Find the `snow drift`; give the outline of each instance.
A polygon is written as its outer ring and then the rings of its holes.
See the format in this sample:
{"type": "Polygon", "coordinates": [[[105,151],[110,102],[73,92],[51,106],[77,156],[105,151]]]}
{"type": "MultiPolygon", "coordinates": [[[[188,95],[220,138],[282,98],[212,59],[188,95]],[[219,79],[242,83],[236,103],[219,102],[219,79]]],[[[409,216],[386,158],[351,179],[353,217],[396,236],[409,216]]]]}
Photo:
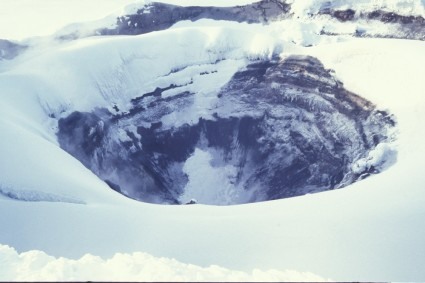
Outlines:
{"type": "Polygon", "coordinates": [[[327,280],[308,272],[270,270],[266,271],[255,269],[250,272],[231,270],[217,266],[202,267],[194,265],[181,263],[173,259],[163,258],[157,258],[145,253],[137,252],[130,254],[119,253],[108,259],[104,259],[88,254],[76,260],[52,257],[41,251],[30,251],[18,254],[14,249],[0,244],[0,281],[68,281],[72,280],[81,281],[180,281],[186,282],[191,281],[205,281],[209,282],[213,281],[256,282],[260,281],[275,282],[289,281],[294,282],[305,282],[309,281],[322,282],[327,280]]]}

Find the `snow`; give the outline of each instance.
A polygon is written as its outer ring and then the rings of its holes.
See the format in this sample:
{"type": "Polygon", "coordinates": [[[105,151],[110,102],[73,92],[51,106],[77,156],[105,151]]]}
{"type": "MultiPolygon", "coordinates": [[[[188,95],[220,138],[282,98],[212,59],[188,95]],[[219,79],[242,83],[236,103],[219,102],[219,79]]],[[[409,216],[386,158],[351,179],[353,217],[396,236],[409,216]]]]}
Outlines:
{"type": "MultiPolygon", "coordinates": [[[[226,27],[199,26],[183,27],[137,36],[101,37],[91,37],[54,46],[40,52],[37,48],[17,58],[18,64],[0,74],[0,81],[4,86],[5,94],[11,105],[19,103],[31,104],[30,101],[40,101],[42,108],[33,116],[41,117],[46,114],[58,117],[67,115],[72,111],[91,111],[97,106],[112,109],[115,105],[122,111],[128,111],[130,100],[143,94],[154,91],[156,87],[166,87],[173,84],[183,87],[164,92],[164,96],[170,96],[185,91],[196,92],[203,97],[196,100],[195,108],[204,110],[205,102],[213,105],[216,92],[230,79],[235,72],[246,65],[246,58],[255,59],[270,58],[275,50],[275,39],[269,35],[263,35],[265,27],[258,25],[250,29],[248,25],[233,25],[226,27]],[[201,72],[209,72],[213,67],[218,72],[202,77],[201,72]],[[21,80],[28,81],[25,85],[16,84],[21,80]],[[91,94],[81,99],[81,93],[91,94]],[[182,70],[171,74],[169,70],[182,70]],[[31,100],[28,96],[27,92],[30,92],[31,100]],[[17,101],[17,96],[23,98],[17,101]]],[[[201,114],[196,111],[191,116],[193,122],[201,114]]],[[[16,105],[17,109],[35,108],[28,105],[24,107],[16,105]]]]}
{"type": "Polygon", "coordinates": [[[227,59],[214,64],[200,65],[186,68],[182,71],[177,73],[173,76],[161,77],[158,79],[165,79],[166,85],[171,83],[182,82],[180,79],[191,80],[190,84],[186,86],[163,92],[163,97],[168,97],[186,91],[196,94],[192,106],[186,108],[182,111],[175,111],[165,116],[161,119],[163,123],[164,127],[177,127],[186,123],[191,124],[197,123],[200,117],[208,118],[212,116],[210,109],[214,109],[218,101],[217,94],[221,87],[225,85],[232,77],[236,72],[246,66],[246,59],[227,59]],[[208,71],[208,75],[200,75],[208,71]]]}
{"type": "Polygon", "coordinates": [[[61,199],[67,202],[84,203],[88,200],[104,202],[115,201],[121,198],[118,194],[110,192],[109,188],[79,162],[62,150],[55,144],[40,135],[40,133],[30,128],[31,124],[27,125],[11,121],[8,119],[15,117],[14,115],[6,117],[3,112],[0,116],[0,131],[2,134],[0,141],[0,155],[3,159],[0,163],[0,180],[1,194],[14,195],[17,199],[37,201],[60,201],[61,199]]]}
{"type": "Polygon", "coordinates": [[[205,268],[190,264],[181,263],[173,259],[154,257],[145,253],[137,252],[129,254],[117,253],[111,258],[105,259],[88,254],[76,260],[52,257],[41,251],[34,250],[19,254],[13,248],[0,244],[0,281],[10,280],[23,281],[68,281],[72,280],[81,281],[183,281],[207,281],[211,282],[232,281],[256,282],[260,281],[277,282],[287,281],[296,282],[303,282],[310,281],[321,282],[326,280],[312,273],[289,270],[282,271],[274,270],[264,270],[255,269],[247,273],[235,270],[231,270],[214,265],[205,268]]]}
{"type": "MultiPolygon", "coordinates": [[[[207,21],[193,23],[182,23],[167,31],[131,37],[125,36],[81,39],[71,42],[40,46],[9,62],[0,62],[0,134],[0,227],[0,280],[103,280],[113,278],[123,280],[240,280],[319,281],[323,278],[344,281],[424,281],[425,239],[424,178],[422,161],[425,157],[424,99],[425,47],[424,42],[387,39],[370,39],[318,36],[320,25],[306,22],[307,31],[300,25],[283,21],[266,26],[207,21]],[[75,110],[88,111],[97,106],[111,107],[117,104],[125,110],[129,99],[154,89],[154,85],[183,84],[187,75],[195,82],[186,89],[198,90],[206,82],[199,73],[205,71],[217,71],[219,85],[207,84],[206,92],[197,97],[199,109],[212,104],[213,93],[237,71],[247,64],[247,58],[268,58],[274,51],[283,58],[291,54],[304,54],[316,56],[344,82],[345,87],[376,103],[379,109],[387,110],[397,118],[397,143],[379,147],[357,166],[368,166],[381,161],[386,152],[397,149],[398,158],[386,171],[340,190],[269,202],[225,207],[200,205],[168,206],[151,205],[130,200],[113,191],[79,162],[59,148],[55,137],[56,119],[75,110]],[[172,75],[169,70],[184,68],[172,75]],[[218,64],[212,64],[218,59],[225,59],[218,64]],[[314,47],[301,47],[312,43],[314,47]]],[[[224,197],[226,192],[212,196],[204,196],[198,189],[206,179],[224,175],[232,177],[232,168],[212,166],[213,153],[198,149],[184,166],[190,180],[185,200],[224,197]],[[211,165],[200,168],[199,162],[211,165]]],[[[20,28],[0,30],[0,37],[21,37],[49,34],[71,18],[59,22],[59,12],[53,29],[44,31],[42,20],[25,34],[20,28]]],[[[1,21],[6,21],[29,0],[0,2],[1,21]]],[[[84,10],[89,20],[104,16],[102,9],[114,9],[122,4],[115,0],[97,12],[84,10]]],[[[42,7],[56,7],[52,4],[28,9],[23,13],[46,13],[42,7]]],[[[396,3],[410,3],[419,10],[421,2],[405,0],[396,3]]],[[[215,180],[224,190],[228,183],[215,180]]]]}
{"type": "Polygon", "coordinates": [[[240,5],[245,5],[253,3],[259,1],[253,0],[166,0],[160,2],[166,3],[183,6],[209,6],[226,7],[230,7],[240,5]]]}
{"type": "Polygon", "coordinates": [[[372,167],[378,168],[377,167],[386,169],[388,167],[392,165],[396,162],[395,158],[396,154],[396,150],[394,144],[382,143],[378,144],[376,148],[369,152],[368,157],[358,160],[352,167],[353,172],[358,174],[365,171],[372,167]]]}
{"type": "MultiPolygon", "coordinates": [[[[0,234],[0,242],[12,246],[20,252],[38,249],[55,256],[63,256],[76,259],[87,253],[107,258],[117,253],[145,252],[157,257],[175,258],[179,261],[204,266],[215,264],[226,268],[248,272],[254,268],[283,270],[290,269],[310,272],[336,280],[421,281],[425,276],[421,265],[425,254],[423,242],[425,234],[422,223],[425,216],[423,205],[425,199],[421,161],[425,156],[422,144],[425,134],[423,128],[424,86],[422,82],[424,55],[422,42],[385,39],[351,39],[344,42],[319,45],[315,47],[298,49],[298,53],[318,56],[328,68],[333,68],[348,88],[361,94],[397,116],[398,124],[398,158],[396,163],[381,174],[371,177],[341,190],[270,202],[228,207],[217,207],[198,205],[162,207],[121,199],[80,164],[57,148],[55,144],[41,135],[43,127],[38,124],[36,101],[28,104],[19,100],[5,99],[1,121],[2,131],[1,147],[1,178],[20,187],[30,187],[45,192],[79,197],[86,205],[54,202],[24,202],[0,199],[0,225],[9,229],[0,234]],[[43,170],[34,170],[39,167],[39,161],[43,159],[43,170]],[[35,119],[32,123],[28,122],[34,114],[35,119]],[[15,120],[16,115],[24,118],[15,120]]],[[[25,90],[28,98],[32,92],[30,88],[25,90]]]]}
{"type": "Polygon", "coordinates": [[[228,205],[238,203],[249,202],[249,193],[242,188],[236,188],[233,181],[237,179],[237,168],[231,164],[214,166],[213,161],[213,153],[202,149],[196,148],[192,156],[184,163],[183,171],[188,175],[189,181],[184,190],[183,196],[182,194],[179,200],[183,203],[188,203],[191,199],[195,199],[200,203],[212,205],[228,205]]]}

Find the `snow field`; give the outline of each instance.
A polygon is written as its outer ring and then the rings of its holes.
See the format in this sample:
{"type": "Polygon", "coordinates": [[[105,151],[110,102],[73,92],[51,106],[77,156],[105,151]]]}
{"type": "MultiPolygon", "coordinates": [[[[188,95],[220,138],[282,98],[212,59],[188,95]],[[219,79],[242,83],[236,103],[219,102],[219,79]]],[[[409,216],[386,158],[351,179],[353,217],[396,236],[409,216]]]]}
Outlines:
{"type": "MultiPolygon", "coordinates": [[[[345,37],[317,37],[318,26],[305,26],[314,32],[308,32],[296,24],[293,33],[284,28],[284,22],[262,27],[220,22],[217,27],[206,27],[213,22],[200,21],[189,27],[185,23],[163,32],[133,37],[89,38],[52,46],[41,51],[33,50],[11,62],[0,62],[1,111],[0,116],[0,227],[0,243],[12,246],[0,246],[0,280],[89,280],[87,265],[109,276],[114,269],[119,279],[140,280],[140,270],[159,270],[165,277],[146,272],[142,280],[269,280],[296,281],[321,280],[311,274],[282,271],[287,269],[311,272],[340,281],[424,281],[425,273],[422,264],[425,258],[425,230],[422,223],[425,218],[422,161],[425,157],[423,142],[425,135],[423,110],[425,106],[423,77],[425,62],[424,42],[383,39],[352,39],[345,37]],[[397,162],[384,172],[341,190],[270,202],[228,207],[217,207],[200,205],[163,207],[131,201],[112,191],[80,163],[58,148],[55,136],[56,118],[76,110],[88,111],[97,106],[110,107],[115,103],[125,110],[129,99],[152,89],[151,80],[159,80],[164,85],[174,82],[184,83],[183,75],[193,75],[196,87],[196,72],[190,69],[170,76],[168,70],[193,65],[208,70],[217,59],[226,59],[217,66],[221,84],[248,61],[242,58],[267,58],[274,53],[281,53],[282,58],[289,54],[304,54],[316,56],[342,80],[347,88],[370,100],[397,117],[397,144],[384,146],[398,151],[397,162]],[[309,43],[317,45],[309,48],[298,47],[309,43]],[[218,265],[226,268],[205,268],[211,265],[218,265]],[[253,269],[279,271],[261,272],[253,269]]],[[[208,160],[208,156],[199,151],[192,159],[208,160]]],[[[382,150],[369,158],[378,161],[382,150]]],[[[199,106],[208,102],[199,96],[199,106]]],[[[206,98],[216,90],[210,86],[206,98]]],[[[398,3],[423,3],[405,0],[398,3]]],[[[195,185],[202,180],[192,179],[195,185]]]]}
{"type": "Polygon", "coordinates": [[[187,281],[213,281],[256,282],[260,281],[275,282],[289,281],[294,282],[303,282],[310,281],[321,282],[326,280],[312,273],[289,270],[282,271],[274,270],[263,271],[256,268],[249,273],[224,268],[217,266],[202,267],[190,264],[181,263],[173,259],[163,258],[157,258],[145,253],[137,252],[129,254],[118,253],[111,258],[105,259],[88,254],[76,260],[52,257],[41,251],[31,251],[19,254],[13,248],[0,244],[0,280],[33,281],[67,281],[71,280],[84,281],[88,280],[93,281],[187,281]]]}

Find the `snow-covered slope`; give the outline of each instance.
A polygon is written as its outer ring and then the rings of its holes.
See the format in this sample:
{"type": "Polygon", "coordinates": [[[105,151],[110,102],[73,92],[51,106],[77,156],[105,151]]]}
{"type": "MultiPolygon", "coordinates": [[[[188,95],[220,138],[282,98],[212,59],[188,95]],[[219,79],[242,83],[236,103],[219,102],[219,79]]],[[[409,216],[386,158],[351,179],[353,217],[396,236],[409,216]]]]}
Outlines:
{"type": "MultiPolygon", "coordinates": [[[[334,37],[306,32],[303,27],[318,28],[313,24],[291,23],[299,32],[291,33],[286,20],[266,26],[203,20],[195,23],[183,22],[169,30],[131,37],[92,37],[64,43],[47,41],[48,45],[37,45],[11,61],[0,61],[0,133],[0,243],[15,248],[18,252],[41,250],[56,257],[79,258],[88,253],[103,257],[102,261],[88,256],[75,263],[64,259],[54,260],[33,252],[19,256],[3,245],[0,252],[0,267],[8,266],[7,270],[0,269],[0,280],[29,279],[89,280],[91,278],[66,272],[66,266],[79,266],[87,261],[101,270],[110,266],[103,261],[116,253],[145,252],[157,257],[174,258],[180,262],[202,266],[216,265],[246,273],[236,273],[237,279],[317,280],[321,278],[300,276],[282,277],[287,269],[311,273],[335,280],[424,281],[425,239],[424,178],[420,162],[425,158],[422,110],[425,106],[423,76],[425,72],[425,47],[423,41],[353,38],[345,36],[334,37]],[[133,201],[112,190],[88,169],[59,147],[56,136],[57,120],[76,110],[89,111],[100,106],[113,110],[115,106],[124,112],[129,110],[129,100],[154,89],[152,82],[166,84],[170,79],[184,83],[185,77],[167,76],[170,70],[188,66],[185,75],[193,75],[201,69],[211,72],[211,64],[220,59],[227,59],[212,69],[217,72],[215,84],[200,81],[212,92],[224,85],[236,71],[246,66],[250,58],[270,59],[275,54],[283,58],[296,54],[316,56],[350,89],[395,115],[397,122],[397,162],[385,171],[340,190],[269,202],[227,207],[197,205],[185,206],[157,206],[133,201]],[[64,273],[56,274],[50,270],[58,264],[65,264],[64,273]],[[30,270],[44,270],[47,277],[38,275],[30,270]],[[255,268],[275,271],[253,274],[255,268]],[[19,274],[19,266],[31,266],[19,274]]],[[[167,277],[128,277],[128,269],[118,269],[117,265],[130,261],[136,269],[150,266],[136,255],[115,255],[112,265],[122,277],[140,280],[171,279],[205,280],[236,279],[231,276],[215,277],[219,271],[198,271],[206,277],[191,277],[193,267],[166,260],[160,262],[172,270],[167,277]],[[183,269],[186,275],[175,277],[183,269]]],[[[191,188],[198,187],[202,180],[195,179],[191,188]]],[[[200,98],[198,110],[205,106],[200,98]]],[[[201,154],[199,160],[209,159],[201,154]]],[[[191,170],[190,161],[185,170],[191,170]]]]}
{"type": "Polygon", "coordinates": [[[184,264],[172,259],[162,258],[156,258],[148,254],[139,252],[128,254],[119,253],[106,260],[97,256],[87,255],[77,260],[52,257],[41,251],[34,251],[18,254],[14,249],[7,246],[0,246],[1,263],[0,270],[0,279],[5,281],[13,278],[18,281],[67,281],[71,280],[84,281],[88,280],[97,281],[183,281],[187,282],[214,281],[220,282],[231,281],[256,282],[260,281],[297,282],[321,282],[326,280],[309,272],[299,272],[292,270],[281,271],[277,270],[266,270],[254,269],[249,272],[231,270],[214,265],[205,268],[191,264],[184,264]]]}

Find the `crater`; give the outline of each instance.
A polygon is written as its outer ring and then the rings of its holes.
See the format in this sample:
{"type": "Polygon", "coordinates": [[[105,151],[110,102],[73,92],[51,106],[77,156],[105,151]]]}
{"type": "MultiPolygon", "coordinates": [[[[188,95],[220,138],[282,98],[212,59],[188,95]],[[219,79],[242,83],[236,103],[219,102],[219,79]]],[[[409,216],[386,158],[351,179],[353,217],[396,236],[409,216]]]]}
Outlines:
{"type": "MultiPolygon", "coordinates": [[[[257,61],[236,73],[232,78],[216,95],[217,102],[194,121],[183,117],[170,124],[170,114],[191,112],[195,99],[201,99],[198,93],[183,92],[171,97],[163,97],[161,88],[132,100],[133,108],[127,114],[113,113],[105,109],[97,109],[91,112],[75,112],[59,120],[58,140],[62,148],[78,159],[113,189],[131,198],[146,202],[164,204],[186,204],[195,202],[214,205],[229,205],[280,199],[342,188],[383,170],[395,160],[396,154],[390,145],[394,138],[391,134],[395,125],[395,118],[387,112],[378,110],[372,103],[345,89],[340,81],[315,58],[307,56],[292,56],[282,60],[257,61]]],[[[177,86],[171,85],[167,90],[177,86]]]]}

